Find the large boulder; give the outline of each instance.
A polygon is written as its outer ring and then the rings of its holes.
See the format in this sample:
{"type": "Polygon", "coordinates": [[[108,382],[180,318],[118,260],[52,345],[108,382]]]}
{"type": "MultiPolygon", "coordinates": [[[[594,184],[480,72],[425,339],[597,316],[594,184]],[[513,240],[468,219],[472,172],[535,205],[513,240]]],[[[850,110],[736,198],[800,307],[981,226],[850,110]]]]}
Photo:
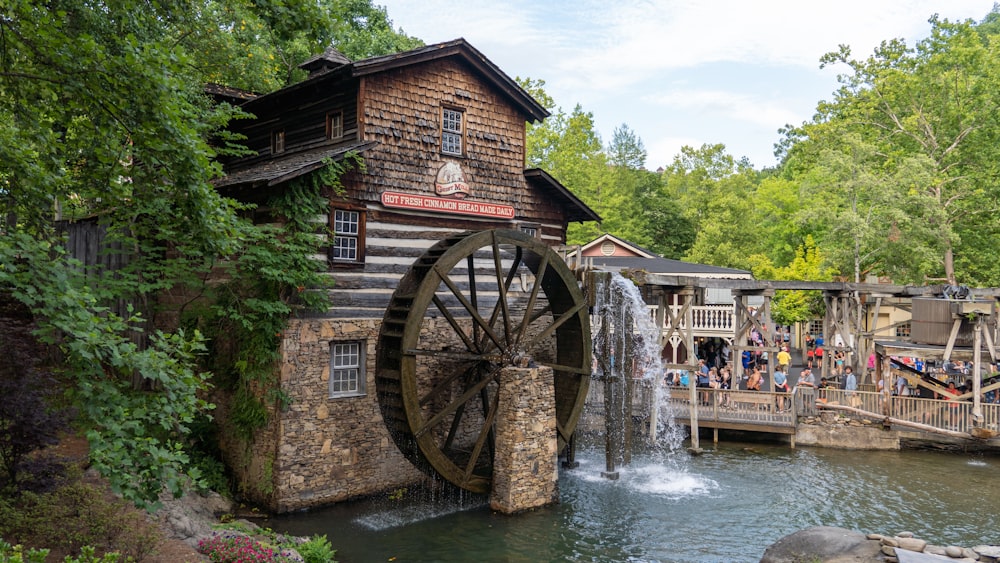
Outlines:
{"type": "Polygon", "coordinates": [[[885,561],[880,542],[876,540],[869,540],[864,534],[839,527],[817,526],[799,531],[784,537],[768,547],[760,561],[764,563],[852,563],[881,562],[885,561]]]}

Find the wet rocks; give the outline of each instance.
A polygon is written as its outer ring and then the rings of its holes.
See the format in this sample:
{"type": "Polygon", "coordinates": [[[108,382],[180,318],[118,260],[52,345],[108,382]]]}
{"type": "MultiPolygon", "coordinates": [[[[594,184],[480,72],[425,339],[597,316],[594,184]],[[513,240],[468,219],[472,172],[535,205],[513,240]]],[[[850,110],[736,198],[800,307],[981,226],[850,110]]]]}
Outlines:
{"type": "Polygon", "coordinates": [[[892,536],[874,533],[865,535],[842,528],[820,526],[801,530],[779,540],[767,548],[760,563],[789,563],[807,561],[818,563],[875,562],[898,563],[932,563],[944,561],[956,562],[1000,563],[1000,545],[978,545],[972,548],[957,546],[937,546],[917,537],[911,532],[900,532],[892,536]]]}
{"type": "Polygon", "coordinates": [[[803,561],[822,563],[841,563],[863,561],[884,561],[880,553],[881,545],[876,541],[868,540],[863,534],[842,528],[822,526],[817,526],[798,531],[779,540],[767,548],[760,563],[799,563],[803,561]]]}

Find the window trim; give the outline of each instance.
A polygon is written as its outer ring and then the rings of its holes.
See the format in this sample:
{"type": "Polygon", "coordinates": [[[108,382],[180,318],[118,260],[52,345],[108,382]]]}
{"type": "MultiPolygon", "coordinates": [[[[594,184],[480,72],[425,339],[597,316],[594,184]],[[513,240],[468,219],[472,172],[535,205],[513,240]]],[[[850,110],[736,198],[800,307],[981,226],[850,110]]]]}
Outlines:
{"type": "Polygon", "coordinates": [[[286,139],[285,132],[282,128],[281,130],[273,130],[271,133],[271,154],[279,154],[285,152],[286,148],[286,139]]]}
{"type": "Polygon", "coordinates": [[[542,231],[540,223],[523,222],[518,224],[518,231],[528,235],[535,239],[541,239],[542,231]],[[534,233],[528,232],[529,228],[534,233]]]}
{"type": "Polygon", "coordinates": [[[441,138],[440,152],[445,155],[461,157],[465,155],[465,140],[466,122],[465,109],[454,106],[441,106],[441,126],[440,130],[441,138]],[[458,122],[459,126],[457,130],[451,129],[446,129],[446,112],[452,112],[458,116],[458,122]],[[453,135],[458,143],[458,152],[446,150],[445,135],[453,135]]]}
{"type": "MultiPolygon", "coordinates": [[[[367,396],[367,340],[347,340],[345,341],[329,341],[329,367],[330,371],[327,388],[329,399],[337,399],[367,396]],[[357,370],[355,376],[356,389],[334,391],[334,384],[345,381],[334,376],[337,369],[344,370],[357,370]],[[356,353],[357,359],[356,363],[342,364],[338,366],[336,362],[338,356],[336,352],[338,346],[357,346],[356,353]]],[[[353,354],[351,351],[340,355],[341,358],[353,354]]]]}
{"type": "Polygon", "coordinates": [[[897,338],[910,339],[912,336],[912,322],[909,321],[904,324],[899,325],[894,328],[894,336],[897,338]]]}
{"type": "Polygon", "coordinates": [[[344,134],[344,111],[335,111],[326,113],[325,136],[327,140],[335,140],[343,138],[344,134]],[[335,117],[339,122],[335,128],[334,125],[335,117]]]}
{"type": "Polygon", "coordinates": [[[328,252],[328,262],[331,268],[352,268],[363,267],[365,262],[366,219],[367,211],[365,207],[361,206],[339,203],[332,203],[328,219],[328,225],[330,232],[330,244],[328,252]],[[336,215],[338,211],[352,213],[357,213],[357,233],[348,235],[338,235],[336,231],[336,215]],[[356,239],[356,255],[354,259],[335,258],[334,253],[338,236],[342,236],[356,239]]]}

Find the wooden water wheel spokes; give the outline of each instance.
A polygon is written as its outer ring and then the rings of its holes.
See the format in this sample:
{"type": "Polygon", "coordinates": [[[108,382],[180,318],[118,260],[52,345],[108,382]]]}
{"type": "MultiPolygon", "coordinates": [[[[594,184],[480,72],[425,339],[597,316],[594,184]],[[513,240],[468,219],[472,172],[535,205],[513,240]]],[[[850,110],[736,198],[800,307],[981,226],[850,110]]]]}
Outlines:
{"type": "Polygon", "coordinates": [[[492,476],[501,371],[507,366],[536,364],[553,366],[559,448],[563,447],[574,429],[588,389],[591,357],[590,328],[586,302],[575,279],[562,260],[545,244],[520,232],[498,230],[462,234],[443,240],[426,251],[402,278],[383,319],[377,351],[376,382],[381,412],[399,449],[411,462],[431,474],[437,473],[454,484],[473,492],[488,493],[492,476]]]}

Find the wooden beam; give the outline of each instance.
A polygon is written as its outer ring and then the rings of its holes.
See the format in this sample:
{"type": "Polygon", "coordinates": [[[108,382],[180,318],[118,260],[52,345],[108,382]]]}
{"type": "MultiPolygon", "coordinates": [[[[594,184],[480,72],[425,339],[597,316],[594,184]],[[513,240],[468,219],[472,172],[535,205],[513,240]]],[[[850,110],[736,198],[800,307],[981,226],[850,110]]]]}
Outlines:
{"type": "Polygon", "coordinates": [[[971,434],[955,431],[947,430],[920,423],[908,421],[887,416],[884,417],[880,414],[844,405],[827,404],[817,403],[817,408],[821,410],[836,410],[849,412],[863,416],[868,416],[872,418],[879,418],[893,425],[909,427],[923,431],[958,438],[971,438],[971,434]]]}

